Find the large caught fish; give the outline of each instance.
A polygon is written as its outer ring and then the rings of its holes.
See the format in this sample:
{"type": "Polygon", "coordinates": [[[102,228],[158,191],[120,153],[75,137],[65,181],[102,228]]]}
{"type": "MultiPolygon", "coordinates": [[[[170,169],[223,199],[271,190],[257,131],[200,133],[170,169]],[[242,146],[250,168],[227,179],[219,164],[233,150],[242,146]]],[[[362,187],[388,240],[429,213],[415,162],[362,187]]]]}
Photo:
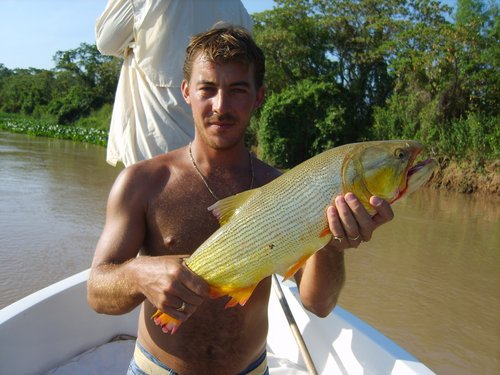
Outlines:
{"type": "MultiPolygon", "coordinates": [[[[219,219],[221,227],[200,246],[184,263],[211,286],[211,297],[231,296],[226,308],[245,304],[260,281],[273,273],[281,273],[288,279],[305,263],[307,259],[331,240],[332,235],[328,228],[326,210],[336,196],[350,192],[354,193],[370,214],[376,213],[369,203],[370,196],[375,195],[391,203],[423,185],[430,177],[437,164],[431,159],[413,165],[417,156],[423,149],[422,145],[414,141],[374,141],[344,145],[324,152],[302,163],[266,185],[223,199],[209,208],[219,219]]],[[[179,325],[179,321],[158,310],[153,316],[156,324],[161,325],[165,331],[175,332],[179,325]]]]}

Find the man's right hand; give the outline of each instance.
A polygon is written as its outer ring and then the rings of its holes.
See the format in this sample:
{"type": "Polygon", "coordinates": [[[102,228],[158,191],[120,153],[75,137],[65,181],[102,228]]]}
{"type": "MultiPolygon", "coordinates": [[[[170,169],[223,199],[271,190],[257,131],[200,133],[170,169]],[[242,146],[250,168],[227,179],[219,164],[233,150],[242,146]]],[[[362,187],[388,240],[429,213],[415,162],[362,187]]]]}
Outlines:
{"type": "Polygon", "coordinates": [[[189,318],[209,295],[209,286],[204,280],[192,272],[183,262],[184,257],[174,256],[160,256],[156,257],[141,257],[141,273],[143,276],[140,281],[140,287],[145,297],[155,306],[161,311],[182,322],[189,318]]]}

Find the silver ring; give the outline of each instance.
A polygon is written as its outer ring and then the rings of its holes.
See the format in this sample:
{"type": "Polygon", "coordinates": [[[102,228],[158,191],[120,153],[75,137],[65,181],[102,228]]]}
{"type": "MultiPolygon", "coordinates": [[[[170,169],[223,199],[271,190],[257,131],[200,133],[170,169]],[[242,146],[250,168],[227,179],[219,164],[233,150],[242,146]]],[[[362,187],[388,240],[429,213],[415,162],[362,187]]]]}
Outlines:
{"type": "Polygon", "coordinates": [[[186,303],[183,301],[182,300],[182,305],[178,308],[176,308],[176,311],[183,312],[184,312],[186,307],[186,303]]]}
{"type": "Polygon", "coordinates": [[[340,236],[335,236],[334,234],[333,240],[337,241],[337,242],[341,243],[344,237],[340,236]]]}
{"type": "Polygon", "coordinates": [[[359,234],[355,237],[350,238],[352,237],[348,237],[349,240],[351,241],[355,241],[359,239],[360,238],[360,234],[359,234]]]}

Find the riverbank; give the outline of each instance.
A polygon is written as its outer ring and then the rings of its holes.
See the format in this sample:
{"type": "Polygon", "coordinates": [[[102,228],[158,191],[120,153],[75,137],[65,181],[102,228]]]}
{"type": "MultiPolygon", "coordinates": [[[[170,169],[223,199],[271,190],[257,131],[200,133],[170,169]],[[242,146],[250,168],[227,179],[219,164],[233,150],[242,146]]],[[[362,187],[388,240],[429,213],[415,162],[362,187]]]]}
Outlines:
{"type": "Polygon", "coordinates": [[[439,169],[431,180],[428,185],[433,188],[468,194],[487,195],[500,197],[500,160],[486,161],[480,163],[467,161],[459,161],[439,158],[439,169]]]}

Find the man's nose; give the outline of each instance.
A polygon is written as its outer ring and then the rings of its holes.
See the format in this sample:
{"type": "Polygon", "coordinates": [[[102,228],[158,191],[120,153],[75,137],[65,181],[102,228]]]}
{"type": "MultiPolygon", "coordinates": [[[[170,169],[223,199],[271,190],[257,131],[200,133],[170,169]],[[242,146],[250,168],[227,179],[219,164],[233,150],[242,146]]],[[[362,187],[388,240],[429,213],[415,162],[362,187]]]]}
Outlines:
{"type": "Polygon", "coordinates": [[[230,106],[230,100],[229,96],[225,90],[218,90],[217,95],[214,97],[213,102],[213,111],[222,114],[228,111],[228,110],[230,106]]]}

